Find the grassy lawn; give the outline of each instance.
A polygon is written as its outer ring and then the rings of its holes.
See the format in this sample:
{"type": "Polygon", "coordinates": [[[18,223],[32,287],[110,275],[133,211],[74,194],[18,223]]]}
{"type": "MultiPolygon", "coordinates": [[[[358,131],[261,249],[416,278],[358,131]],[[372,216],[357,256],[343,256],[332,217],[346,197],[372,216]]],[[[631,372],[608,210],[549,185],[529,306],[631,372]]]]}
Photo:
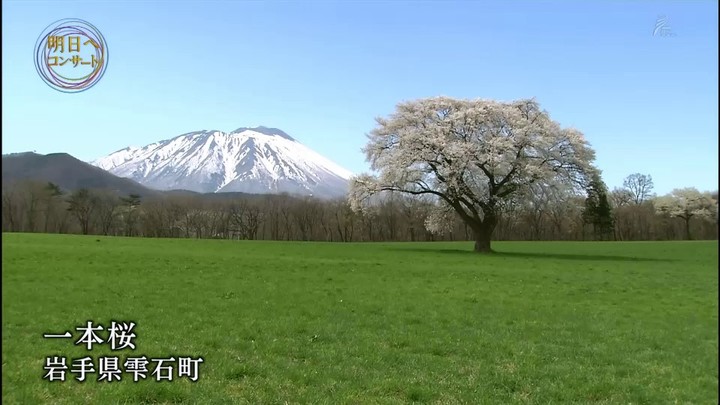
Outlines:
{"type": "Polygon", "coordinates": [[[151,403],[489,403],[615,403],[652,404],[675,403],[714,404],[718,401],[718,242],[576,243],[565,242],[495,243],[498,254],[488,257],[471,253],[472,243],[389,243],[347,244],[196,240],[162,240],[51,235],[2,234],[2,392],[4,404],[151,403]],[[121,382],[97,382],[97,374],[90,374],[88,382],[43,380],[45,357],[55,355],[71,358],[89,356],[203,357],[199,381],[192,383],[186,377],[157,383],[152,376],[135,384],[127,374],[121,382]],[[74,329],[90,320],[107,327],[112,320],[135,321],[136,350],[111,351],[106,344],[89,351],[73,342],[80,337],[74,329]],[[72,330],[74,339],[43,339],[43,333],[61,333],[72,330]]]}

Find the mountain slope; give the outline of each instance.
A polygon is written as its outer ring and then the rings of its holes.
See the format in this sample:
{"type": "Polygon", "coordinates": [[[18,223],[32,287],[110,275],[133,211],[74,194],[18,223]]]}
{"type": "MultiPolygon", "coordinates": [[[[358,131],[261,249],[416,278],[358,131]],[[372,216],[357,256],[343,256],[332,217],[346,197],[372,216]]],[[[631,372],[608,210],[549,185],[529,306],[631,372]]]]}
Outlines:
{"type": "Polygon", "coordinates": [[[351,173],[298,142],[282,131],[274,128],[259,127],[255,128],[241,128],[229,133],[218,131],[196,131],[138,148],[129,146],[91,163],[116,175],[132,179],[148,187],[161,190],[184,189],[203,193],[214,192],[272,193],[311,194],[318,197],[334,197],[346,194],[351,173]]]}
{"type": "Polygon", "coordinates": [[[32,180],[56,183],[61,189],[71,191],[83,188],[104,189],[111,190],[123,195],[132,194],[138,194],[142,196],[157,194],[156,190],[151,190],[129,179],[116,176],[106,171],[75,158],[67,153],[56,153],[43,155],[30,152],[2,155],[2,183],[23,180],[32,180]]]}

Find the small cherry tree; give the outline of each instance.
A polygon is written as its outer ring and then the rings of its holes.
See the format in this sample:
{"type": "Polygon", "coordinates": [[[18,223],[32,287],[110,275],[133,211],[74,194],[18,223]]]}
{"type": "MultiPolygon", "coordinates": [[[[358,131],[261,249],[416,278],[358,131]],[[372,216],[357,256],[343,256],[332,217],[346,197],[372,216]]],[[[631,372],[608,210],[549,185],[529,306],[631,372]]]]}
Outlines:
{"type": "Polygon", "coordinates": [[[695,188],[683,188],[681,189],[675,189],[667,195],[656,198],[654,204],[657,212],[661,213],[665,213],[672,217],[680,218],[685,222],[686,234],[686,239],[691,240],[690,225],[691,218],[697,218],[710,219],[717,218],[717,201],[713,199],[709,192],[702,193],[695,188]]]}

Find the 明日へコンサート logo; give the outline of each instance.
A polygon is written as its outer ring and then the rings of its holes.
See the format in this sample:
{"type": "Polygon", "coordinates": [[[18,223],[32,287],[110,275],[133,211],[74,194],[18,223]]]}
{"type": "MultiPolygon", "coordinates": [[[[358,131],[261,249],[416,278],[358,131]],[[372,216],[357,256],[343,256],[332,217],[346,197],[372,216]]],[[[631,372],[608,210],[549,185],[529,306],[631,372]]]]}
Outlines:
{"type": "Polygon", "coordinates": [[[59,91],[69,93],[77,93],[88,89],[95,85],[105,73],[108,63],[108,48],[104,37],[96,27],[86,21],[78,19],[62,19],[51,24],[40,34],[35,47],[35,63],[36,69],[42,79],[51,87],[59,91]]]}

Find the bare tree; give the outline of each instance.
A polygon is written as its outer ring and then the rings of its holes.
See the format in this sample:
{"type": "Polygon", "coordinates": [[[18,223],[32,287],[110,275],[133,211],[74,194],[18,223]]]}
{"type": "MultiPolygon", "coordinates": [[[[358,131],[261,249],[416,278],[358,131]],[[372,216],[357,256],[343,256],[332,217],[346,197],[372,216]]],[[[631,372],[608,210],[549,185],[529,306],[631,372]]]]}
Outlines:
{"type": "Polygon", "coordinates": [[[290,212],[293,222],[300,234],[300,240],[306,241],[311,239],[315,225],[319,222],[319,206],[315,199],[305,198],[295,202],[290,212]]]}
{"type": "Polygon", "coordinates": [[[49,232],[51,220],[58,216],[57,209],[62,202],[61,198],[63,193],[59,186],[49,181],[44,188],[45,191],[43,200],[44,210],[44,221],[43,228],[45,233],[49,232]]]}
{"type": "Polygon", "coordinates": [[[137,194],[129,194],[128,196],[120,198],[121,206],[121,216],[123,224],[125,236],[133,236],[135,227],[138,217],[138,208],[141,202],[141,196],[137,194]]]}
{"type": "Polygon", "coordinates": [[[338,234],[341,242],[348,242],[352,241],[355,233],[356,221],[356,214],[351,208],[348,202],[344,201],[336,201],[332,206],[335,215],[338,234]]]}
{"type": "Polygon", "coordinates": [[[69,203],[68,211],[72,212],[80,225],[82,234],[89,235],[92,215],[97,208],[98,202],[98,198],[94,193],[87,189],[83,188],[76,191],[71,194],[68,199],[68,205],[69,203]]]}
{"type": "Polygon", "coordinates": [[[639,173],[635,173],[628,176],[624,181],[623,186],[632,194],[632,199],[636,205],[642,204],[646,200],[651,197],[654,186],[651,175],[644,175],[639,173]]]}
{"type": "Polygon", "coordinates": [[[2,207],[3,229],[12,232],[17,232],[21,230],[22,222],[21,214],[23,205],[20,196],[18,183],[9,183],[7,184],[3,184],[2,191],[2,207]]]}
{"type": "Polygon", "coordinates": [[[22,188],[24,200],[26,225],[24,229],[27,232],[35,232],[42,208],[42,204],[46,199],[47,192],[46,183],[31,180],[24,183],[22,188]]]}
{"type": "Polygon", "coordinates": [[[110,234],[118,219],[119,210],[121,201],[120,200],[115,193],[109,192],[98,193],[96,197],[96,215],[100,230],[102,235],[108,235],[110,234]]]}
{"type": "Polygon", "coordinates": [[[292,232],[293,228],[292,213],[292,203],[289,196],[286,193],[280,196],[278,201],[279,205],[278,209],[280,214],[281,220],[284,226],[282,228],[284,232],[284,238],[289,241],[293,236],[292,232]]]}
{"type": "Polygon", "coordinates": [[[261,209],[258,203],[245,200],[240,200],[233,203],[230,210],[231,216],[232,232],[234,233],[235,237],[250,240],[257,239],[258,232],[262,223],[264,214],[261,209]]]}

